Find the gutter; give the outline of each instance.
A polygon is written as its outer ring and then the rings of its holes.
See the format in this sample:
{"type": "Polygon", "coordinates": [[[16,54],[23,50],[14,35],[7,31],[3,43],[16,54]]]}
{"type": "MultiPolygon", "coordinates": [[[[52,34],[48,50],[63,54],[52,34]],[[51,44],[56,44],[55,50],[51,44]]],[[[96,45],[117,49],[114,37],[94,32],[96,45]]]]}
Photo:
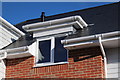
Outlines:
{"type": "Polygon", "coordinates": [[[11,24],[9,23],[4,19],[0,16],[0,22],[1,22],[7,26],[8,27],[12,29],[16,32],[22,36],[26,35],[21,31],[11,24]]]}
{"type": "MultiPolygon", "coordinates": [[[[3,57],[8,59],[19,58],[24,57],[31,56],[31,55],[36,57],[35,53],[36,54],[37,45],[36,47],[36,42],[32,43],[31,45],[27,46],[19,47],[15,48],[7,49],[0,50],[0,58],[3,57]],[[5,57],[1,55],[5,55],[5,52],[7,54],[6,57],[5,57]]],[[[41,57],[41,56],[40,55],[40,57],[41,57]]]]}
{"type": "Polygon", "coordinates": [[[87,27],[89,25],[87,24],[86,23],[80,16],[71,16],[73,17],[69,17],[58,19],[48,21],[42,22],[31,24],[30,24],[23,26],[23,29],[27,30],[37,28],[50,26],[63,24],[67,23],[76,22],[76,21],[84,27],[87,27]]]}
{"type": "Polygon", "coordinates": [[[2,56],[0,56],[2,59],[6,58],[10,59],[14,58],[18,58],[27,56],[31,55],[28,50],[28,47],[27,46],[16,48],[9,49],[1,50],[0,51],[0,55],[5,55],[1,57],[2,56]],[[28,53],[29,53],[29,54],[28,55],[28,53]]]}
{"type": "Polygon", "coordinates": [[[114,31],[116,32],[111,32],[107,33],[94,35],[85,37],[81,37],[70,39],[62,40],[61,43],[64,44],[70,44],[71,43],[83,41],[92,40],[96,39],[96,36],[100,36],[101,34],[102,38],[107,38],[115,36],[120,35],[120,31],[114,31]]]}
{"type": "Polygon", "coordinates": [[[28,49],[28,47],[26,46],[22,47],[21,47],[9,49],[1,50],[0,53],[5,53],[3,52],[11,53],[23,51],[27,51],[28,49]]]}
{"type": "Polygon", "coordinates": [[[44,27],[40,27],[40,28],[25,30],[28,32],[36,31],[40,31],[52,29],[58,28],[65,27],[69,26],[74,25],[76,29],[79,29],[79,27],[82,28],[84,27],[77,21],[69,23],[68,23],[56,25],[44,27]]]}

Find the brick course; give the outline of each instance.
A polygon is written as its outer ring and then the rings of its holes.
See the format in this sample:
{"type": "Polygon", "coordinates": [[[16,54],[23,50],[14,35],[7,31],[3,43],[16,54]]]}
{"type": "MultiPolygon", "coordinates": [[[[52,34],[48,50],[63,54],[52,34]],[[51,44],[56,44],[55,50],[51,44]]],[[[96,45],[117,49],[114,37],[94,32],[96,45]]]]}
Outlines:
{"type": "Polygon", "coordinates": [[[69,51],[69,55],[68,62],[70,63],[66,64],[63,64],[59,65],[49,66],[43,67],[33,68],[34,64],[34,57],[32,56],[23,58],[15,59],[7,59],[6,62],[6,78],[104,78],[104,70],[102,58],[101,51],[99,47],[92,47],[94,48],[90,48],[75,50],[69,51]]]}

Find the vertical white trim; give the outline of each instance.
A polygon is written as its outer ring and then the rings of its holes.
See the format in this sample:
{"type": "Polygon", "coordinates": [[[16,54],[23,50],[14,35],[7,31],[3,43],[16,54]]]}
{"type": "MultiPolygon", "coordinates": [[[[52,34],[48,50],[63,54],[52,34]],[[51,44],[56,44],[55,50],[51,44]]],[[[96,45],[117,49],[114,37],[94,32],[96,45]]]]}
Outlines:
{"type": "Polygon", "coordinates": [[[35,55],[36,53],[35,61],[34,59],[35,63],[38,62],[38,56],[39,58],[38,54],[38,50],[39,46],[38,47],[39,41],[37,40],[36,46],[36,50],[35,53],[36,51],[35,55]]]}
{"type": "Polygon", "coordinates": [[[50,58],[52,59],[49,61],[54,63],[54,56],[55,44],[55,38],[53,36],[51,39],[51,53],[50,58]]]}
{"type": "Polygon", "coordinates": [[[105,52],[102,42],[101,36],[98,37],[99,40],[100,48],[102,52],[104,61],[104,65],[105,73],[105,78],[107,78],[107,61],[105,52]]]}

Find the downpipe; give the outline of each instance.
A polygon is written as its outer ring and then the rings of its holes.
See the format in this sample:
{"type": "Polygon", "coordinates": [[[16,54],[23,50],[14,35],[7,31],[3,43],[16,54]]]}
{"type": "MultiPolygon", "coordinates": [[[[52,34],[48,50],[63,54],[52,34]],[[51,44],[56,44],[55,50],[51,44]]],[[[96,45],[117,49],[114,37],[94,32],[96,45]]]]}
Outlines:
{"type": "Polygon", "coordinates": [[[105,74],[105,78],[107,78],[107,60],[104,48],[102,43],[102,39],[101,36],[98,36],[98,37],[100,48],[102,52],[104,63],[105,74]]]}

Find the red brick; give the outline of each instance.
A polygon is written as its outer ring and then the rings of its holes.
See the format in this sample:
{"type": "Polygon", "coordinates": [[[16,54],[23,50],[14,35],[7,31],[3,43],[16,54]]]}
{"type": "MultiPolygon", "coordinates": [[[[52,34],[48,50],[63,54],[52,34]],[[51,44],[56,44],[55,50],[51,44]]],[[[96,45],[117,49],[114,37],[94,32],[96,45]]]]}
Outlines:
{"type": "Polygon", "coordinates": [[[16,59],[12,59],[6,60],[7,64],[6,71],[6,78],[104,78],[104,64],[103,64],[101,52],[99,47],[95,47],[93,48],[81,49],[77,50],[69,51],[69,60],[68,58],[69,63],[68,64],[56,65],[52,66],[44,67],[33,68],[34,62],[34,58],[33,56],[22,58],[16,59]],[[90,57],[91,56],[93,57],[90,57]]]}

